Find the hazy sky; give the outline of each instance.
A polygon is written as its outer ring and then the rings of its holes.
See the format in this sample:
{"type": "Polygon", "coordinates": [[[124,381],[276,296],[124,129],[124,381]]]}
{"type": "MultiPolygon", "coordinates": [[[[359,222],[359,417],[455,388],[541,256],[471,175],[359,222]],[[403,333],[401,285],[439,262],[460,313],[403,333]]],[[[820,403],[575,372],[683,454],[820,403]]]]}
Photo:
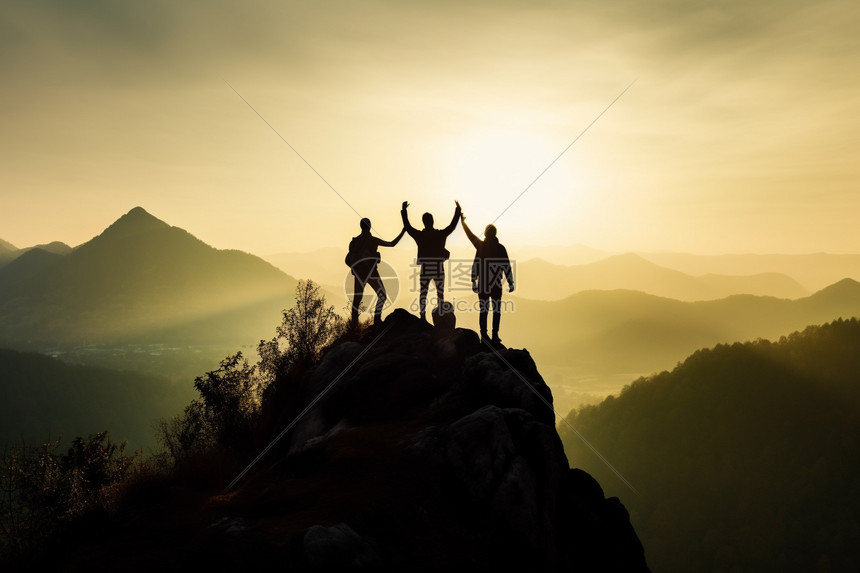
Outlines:
{"type": "Polygon", "coordinates": [[[418,1],[76,1],[3,0],[0,4],[0,237],[20,247],[53,240],[79,245],[136,205],[220,248],[236,248],[261,254],[344,245],[359,231],[356,214],[304,164],[224,82],[229,81],[386,239],[399,232],[399,202],[409,199],[414,222],[428,209],[445,225],[458,198],[476,229],[491,221],[633,80],[637,83],[497,222],[500,236],[513,254],[517,244],[585,244],[609,250],[675,250],[699,252],[860,252],[860,23],[860,1],[797,0],[492,2],[418,1]]]}

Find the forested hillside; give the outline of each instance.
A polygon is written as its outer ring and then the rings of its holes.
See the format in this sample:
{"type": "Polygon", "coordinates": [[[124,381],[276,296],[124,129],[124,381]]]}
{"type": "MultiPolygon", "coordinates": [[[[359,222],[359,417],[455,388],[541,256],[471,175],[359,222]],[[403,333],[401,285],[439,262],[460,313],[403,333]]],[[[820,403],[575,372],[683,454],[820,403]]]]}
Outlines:
{"type": "Polygon", "coordinates": [[[634,382],[618,396],[570,415],[569,421],[641,492],[637,498],[565,427],[561,433],[572,465],[593,473],[608,491],[627,500],[654,570],[671,572],[714,571],[856,571],[860,565],[860,402],[860,323],[853,319],[810,328],[778,340],[726,345],[696,352],[674,370],[634,382]]]}
{"type": "Polygon", "coordinates": [[[192,384],[177,384],[155,376],[64,363],[51,357],[33,353],[23,353],[0,349],[0,446],[13,442],[34,444],[63,437],[66,444],[73,438],[107,430],[115,441],[129,440],[131,449],[155,445],[154,423],[160,418],[167,418],[178,413],[193,394],[192,384]]]}

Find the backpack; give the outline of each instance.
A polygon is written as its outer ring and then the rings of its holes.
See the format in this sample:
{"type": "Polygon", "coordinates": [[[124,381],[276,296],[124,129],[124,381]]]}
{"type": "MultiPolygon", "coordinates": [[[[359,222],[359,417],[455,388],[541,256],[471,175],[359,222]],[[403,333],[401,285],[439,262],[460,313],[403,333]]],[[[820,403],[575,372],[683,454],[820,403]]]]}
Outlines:
{"type": "Polygon", "coordinates": [[[359,237],[354,237],[350,242],[348,252],[345,257],[345,264],[351,268],[361,261],[367,259],[374,259],[378,263],[381,258],[379,252],[375,250],[369,251],[365,242],[359,239],[359,237]]]}
{"type": "Polygon", "coordinates": [[[345,257],[345,264],[351,268],[361,259],[360,255],[354,247],[355,239],[353,238],[350,242],[348,252],[345,257]]]}

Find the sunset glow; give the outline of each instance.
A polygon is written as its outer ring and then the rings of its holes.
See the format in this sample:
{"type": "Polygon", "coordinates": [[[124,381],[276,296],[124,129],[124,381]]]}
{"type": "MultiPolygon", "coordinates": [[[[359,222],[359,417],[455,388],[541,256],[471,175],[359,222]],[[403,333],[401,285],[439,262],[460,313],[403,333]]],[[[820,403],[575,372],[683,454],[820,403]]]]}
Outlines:
{"type": "Polygon", "coordinates": [[[440,214],[459,198],[474,221],[492,221],[631,80],[637,83],[503,218],[511,243],[588,245],[607,250],[687,250],[697,252],[857,252],[860,246],[853,215],[860,209],[857,125],[860,85],[856,73],[860,42],[851,25],[859,8],[842,1],[692,4],[615,2],[615,9],[552,2],[531,8],[514,3],[363,2],[320,6],[298,2],[189,5],[69,4],[14,1],[3,4],[0,158],[0,237],[20,247],[56,240],[75,246],[98,234],[105,224],[138,205],[180,224],[209,244],[262,254],[322,246],[342,246],[356,227],[356,214],[224,83],[225,79],[360,213],[374,218],[383,233],[397,233],[397,205],[406,199],[440,214]]]}

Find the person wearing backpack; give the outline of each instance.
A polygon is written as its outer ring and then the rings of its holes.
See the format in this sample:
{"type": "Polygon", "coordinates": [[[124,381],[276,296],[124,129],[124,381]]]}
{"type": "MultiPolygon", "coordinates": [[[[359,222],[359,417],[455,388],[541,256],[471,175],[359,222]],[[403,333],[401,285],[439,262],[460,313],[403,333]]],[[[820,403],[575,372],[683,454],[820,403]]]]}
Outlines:
{"type": "Polygon", "coordinates": [[[461,213],[461,222],[465,233],[476,249],[476,253],[471,270],[472,290],[479,296],[479,324],[482,342],[490,342],[495,346],[499,346],[501,342],[498,334],[500,325],[502,286],[502,277],[507,278],[509,292],[514,292],[514,280],[510,262],[506,248],[499,241],[496,228],[492,223],[486,226],[483,241],[476,236],[465,223],[466,216],[461,213]],[[492,339],[488,339],[487,332],[487,316],[490,304],[492,302],[493,312],[492,339]]]}
{"type": "Polygon", "coordinates": [[[437,229],[433,228],[434,220],[432,214],[426,213],[421,217],[425,227],[421,230],[416,229],[409,223],[407,211],[409,203],[405,200],[402,204],[401,215],[405,230],[415,241],[418,247],[416,262],[420,267],[419,282],[419,304],[420,318],[426,321],[426,301],[430,280],[434,282],[438,299],[437,308],[441,311],[444,307],[444,262],[448,259],[450,254],[445,245],[448,236],[455,230],[461,211],[459,203],[455,201],[456,208],[451,223],[443,229],[437,229]]]}
{"type": "Polygon", "coordinates": [[[376,291],[377,299],[373,317],[374,324],[380,322],[382,309],[388,297],[377,267],[381,259],[377,247],[395,247],[406,231],[405,227],[392,241],[385,241],[371,234],[371,221],[367,218],[362,218],[360,222],[361,233],[350,241],[348,252],[345,261],[349,267],[354,278],[354,292],[352,306],[351,325],[357,325],[360,305],[362,299],[365,286],[369,284],[376,291]]]}

